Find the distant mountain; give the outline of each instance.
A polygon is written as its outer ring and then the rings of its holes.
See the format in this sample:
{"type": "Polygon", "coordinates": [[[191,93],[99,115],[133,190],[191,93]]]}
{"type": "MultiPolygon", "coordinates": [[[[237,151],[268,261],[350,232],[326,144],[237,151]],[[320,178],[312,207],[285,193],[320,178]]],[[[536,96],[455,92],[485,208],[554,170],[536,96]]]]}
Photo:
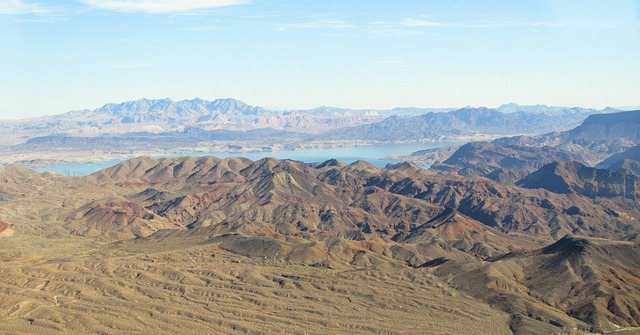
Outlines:
{"type": "Polygon", "coordinates": [[[218,99],[214,101],[207,101],[200,99],[187,100],[176,102],[170,99],[151,100],[145,99],[141,99],[135,101],[125,102],[118,104],[108,104],[95,110],[78,113],[74,113],[77,118],[83,118],[95,120],[103,119],[107,121],[126,123],[164,122],[175,121],[182,123],[207,121],[218,115],[236,116],[259,115],[265,114],[265,110],[259,107],[250,106],[240,101],[233,99],[218,99]]]}
{"type": "Polygon", "coordinates": [[[482,176],[503,183],[513,183],[546,164],[557,161],[577,159],[577,156],[548,147],[541,147],[503,146],[485,142],[471,142],[461,147],[442,163],[437,163],[431,166],[430,170],[441,172],[456,172],[461,175],[468,176],[482,176]]]}
{"type": "Polygon", "coordinates": [[[638,190],[640,190],[640,179],[633,174],[622,171],[617,172],[605,169],[599,169],[588,167],[578,162],[572,161],[556,162],[546,165],[537,171],[532,173],[515,184],[527,188],[543,188],[555,193],[578,193],[592,198],[601,197],[621,197],[635,199],[638,195],[638,190]]]}
{"type": "Polygon", "coordinates": [[[326,132],[322,134],[322,138],[335,140],[350,139],[384,141],[398,141],[439,140],[449,138],[459,138],[479,136],[496,137],[512,134],[539,134],[551,131],[569,129],[578,125],[589,115],[596,112],[595,110],[566,109],[561,113],[555,113],[547,114],[539,112],[533,112],[520,111],[509,113],[504,113],[496,109],[482,108],[464,108],[447,112],[435,113],[431,112],[423,115],[411,117],[392,116],[380,122],[345,128],[326,132]]]}
{"type": "MultiPolygon", "coordinates": [[[[581,122],[595,110],[538,106],[522,111],[503,113],[494,109],[470,107],[456,110],[419,108],[396,108],[388,110],[356,110],[325,106],[307,110],[271,110],[246,104],[234,99],[219,99],[210,101],[198,99],[175,101],[168,99],[143,99],[115,104],[111,103],[97,109],[76,111],[59,115],[21,120],[0,121],[0,162],[9,163],[21,162],[28,165],[35,161],[40,166],[49,162],[82,162],[136,156],[141,154],[162,155],[190,152],[245,152],[350,146],[377,143],[399,143],[411,141],[481,140],[516,134],[537,134],[566,128],[581,122]]],[[[440,152],[433,157],[445,157],[440,152]]]]}
{"type": "MultiPolygon", "coordinates": [[[[115,104],[111,103],[94,110],[84,110],[25,120],[0,121],[0,128],[15,135],[9,138],[0,137],[0,141],[6,144],[19,144],[31,138],[52,135],[81,136],[97,136],[146,132],[151,133],[178,132],[190,127],[205,130],[222,130],[245,131],[267,128],[286,131],[303,132],[311,134],[336,128],[380,121],[390,114],[403,113],[399,112],[368,110],[354,110],[325,107],[307,110],[271,111],[261,107],[251,106],[234,99],[219,99],[212,101],[197,99],[178,101],[167,99],[150,100],[149,98],[115,104]]],[[[406,115],[414,115],[407,111],[406,115]]]]}
{"type": "MultiPolygon", "coordinates": [[[[561,115],[563,114],[567,115],[574,114],[591,114],[596,110],[588,108],[572,107],[571,108],[559,106],[550,106],[542,104],[532,105],[521,105],[512,103],[500,105],[496,110],[505,113],[523,112],[532,113],[539,113],[549,115],[561,115]]],[[[608,107],[603,110],[598,112],[610,113],[622,111],[622,109],[616,109],[608,107]]]]}
{"type": "Polygon", "coordinates": [[[541,147],[550,146],[579,156],[581,161],[589,165],[594,165],[615,154],[620,153],[634,146],[640,145],[640,110],[615,113],[590,115],[581,125],[571,130],[546,134],[537,136],[521,136],[497,139],[493,143],[500,145],[512,145],[541,147]]]}

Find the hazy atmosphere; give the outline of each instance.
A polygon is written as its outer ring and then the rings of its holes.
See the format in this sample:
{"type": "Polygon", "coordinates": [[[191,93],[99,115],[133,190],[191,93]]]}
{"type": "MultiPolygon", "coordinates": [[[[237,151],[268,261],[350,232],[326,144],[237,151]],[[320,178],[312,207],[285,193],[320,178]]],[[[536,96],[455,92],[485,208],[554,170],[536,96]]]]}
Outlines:
{"type": "Polygon", "coordinates": [[[149,98],[186,99],[232,97],[251,104],[271,108],[308,108],[324,105],[357,108],[497,106],[508,102],[604,108],[637,105],[640,83],[638,0],[596,1],[415,1],[312,1],[274,0],[124,1],[98,0],[71,1],[1,0],[0,5],[0,119],[11,119],[61,113],[66,111],[101,107],[104,103],[149,98]]]}

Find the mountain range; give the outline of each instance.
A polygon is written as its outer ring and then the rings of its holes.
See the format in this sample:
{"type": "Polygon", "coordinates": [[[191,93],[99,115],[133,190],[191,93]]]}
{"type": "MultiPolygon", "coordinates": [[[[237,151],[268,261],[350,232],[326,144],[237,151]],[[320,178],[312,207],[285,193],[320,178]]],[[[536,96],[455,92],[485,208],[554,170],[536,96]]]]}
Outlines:
{"type": "Polygon", "coordinates": [[[585,117],[595,112],[594,110],[578,109],[559,109],[550,108],[550,112],[530,111],[503,112],[498,109],[480,108],[464,108],[442,113],[429,113],[412,117],[393,116],[379,122],[357,126],[348,127],[328,132],[322,135],[329,139],[344,139],[348,138],[366,140],[389,141],[400,141],[439,140],[445,138],[455,138],[480,136],[495,137],[504,136],[510,134],[539,134],[554,130],[564,130],[574,127],[583,121],[585,117]]]}
{"type": "Polygon", "coordinates": [[[197,152],[227,152],[293,150],[299,148],[337,147],[379,143],[398,143],[428,141],[487,139],[516,134],[537,134],[568,129],[577,125],[593,113],[615,111],[610,109],[599,111],[591,109],[552,107],[542,105],[530,106],[506,105],[496,109],[466,107],[461,109],[396,108],[388,110],[358,110],[324,107],[307,110],[271,110],[246,104],[235,99],[221,99],[210,101],[199,99],[176,101],[168,99],[151,100],[142,99],[116,104],[107,104],[95,110],[85,110],[38,118],[0,122],[0,160],[5,163],[21,162],[28,165],[30,161],[46,162],[88,160],[106,160],[143,154],[166,154],[197,152]]]}
{"type": "Polygon", "coordinates": [[[494,140],[494,144],[507,144],[540,147],[548,146],[579,155],[586,164],[594,165],[613,155],[624,151],[640,144],[640,110],[607,114],[598,114],[590,115],[580,126],[567,131],[534,136],[519,136],[494,140]]]}
{"type": "Polygon", "coordinates": [[[240,158],[219,159],[214,157],[158,159],[139,157],[85,177],[64,177],[50,173],[40,174],[13,165],[0,170],[3,207],[0,216],[14,234],[66,240],[68,235],[79,241],[106,243],[119,250],[118,243],[133,241],[145,250],[165,245],[182,250],[198,240],[197,245],[214,247],[232,255],[270,262],[335,269],[371,267],[399,263],[417,273],[427,272],[443,285],[464,292],[509,316],[508,326],[517,334],[582,331],[601,331],[638,325],[637,264],[626,260],[638,258],[638,181],[634,175],[586,167],[578,163],[555,163],[544,166],[509,187],[484,178],[438,174],[406,162],[383,169],[362,161],[346,164],[335,160],[313,165],[295,161],[268,158],[256,161],[240,158]],[[32,215],[23,218],[20,208],[32,207],[32,215]],[[548,278],[551,270],[558,279],[548,278]]]}
{"type": "MultiPolygon", "coordinates": [[[[632,334],[640,330],[640,181],[638,156],[640,111],[590,115],[575,128],[538,135],[502,138],[491,142],[474,142],[450,150],[450,157],[426,170],[408,161],[380,168],[362,160],[348,163],[333,159],[311,164],[293,160],[202,157],[153,158],[141,155],[84,177],[70,177],[48,172],[38,173],[15,164],[0,167],[0,309],[0,332],[15,334],[154,333],[285,333],[534,334],[632,334]]],[[[268,146],[271,135],[308,142],[321,135],[343,136],[338,129],[317,134],[262,127],[243,131],[186,126],[182,130],[86,136],[55,134],[34,137],[6,150],[44,152],[54,150],[139,150],[172,142],[175,148],[193,145],[192,140],[217,141],[229,146],[261,138],[258,144],[268,146]]],[[[571,114],[560,109],[545,113],[532,106],[529,115],[503,107],[508,113],[485,109],[467,109],[399,118],[394,115],[377,123],[352,127],[354,137],[377,133],[398,134],[402,123],[408,127],[404,138],[429,135],[428,124],[444,134],[495,133],[536,117],[571,114]]],[[[148,102],[128,106],[110,105],[93,117],[107,127],[170,122],[148,102]],[[127,115],[123,109],[148,109],[127,115]]],[[[266,111],[229,101],[211,103],[225,109],[228,119],[257,117],[266,111]]],[[[349,113],[324,107],[318,113],[349,113]]],[[[190,113],[176,107],[174,115],[190,113]]],[[[75,122],[84,122],[80,111],[75,122]]],[[[199,123],[210,124],[207,116],[199,123]]]]}
{"type": "Polygon", "coordinates": [[[513,183],[538,169],[543,165],[560,161],[575,161],[584,165],[621,171],[638,175],[640,135],[640,111],[627,111],[616,113],[590,115],[579,127],[565,131],[532,136],[523,135],[496,139],[491,142],[472,142],[459,147],[441,148],[422,151],[401,158],[420,164],[430,164],[433,171],[444,173],[455,173],[467,176],[482,176],[506,184],[513,183]]]}

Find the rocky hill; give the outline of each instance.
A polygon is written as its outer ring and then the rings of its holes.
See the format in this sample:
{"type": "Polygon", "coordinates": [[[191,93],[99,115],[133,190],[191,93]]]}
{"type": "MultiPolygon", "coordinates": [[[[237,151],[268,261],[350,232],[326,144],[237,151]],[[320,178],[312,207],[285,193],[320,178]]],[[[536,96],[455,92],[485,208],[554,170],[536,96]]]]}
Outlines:
{"type": "Polygon", "coordinates": [[[578,156],[549,147],[527,147],[508,145],[504,146],[486,142],[472,142],[459,148],[447,159],[440,163],[433,164],[430,169],[439,172],[455,172],[464,176],[483,176],[501,183],[513,183],[538,169],[544,165],[552,162],[578,159],[578,156]]]}
{"type": "Polygon", "coordinates": [[[526,329],[537,328],[539,333],[553,333],[558,331],[552,325],[598,332],[626,327],[638,327],[640,320],[638,308],[640,277],[637,272],[640,249],[637,243],[619,242],[575,236],[566,236],[551,245],[531,252],[509,254],[475,267],[466,267],[455,261],[448,261],[433,267],[437,275],[450,281],[453,286],[504,310],[517,311],[511,322],[511,328],[515,333],[526,332],[536,333],[526,329]],[[527,314],[529,318],[518,316],[527,314]]]}

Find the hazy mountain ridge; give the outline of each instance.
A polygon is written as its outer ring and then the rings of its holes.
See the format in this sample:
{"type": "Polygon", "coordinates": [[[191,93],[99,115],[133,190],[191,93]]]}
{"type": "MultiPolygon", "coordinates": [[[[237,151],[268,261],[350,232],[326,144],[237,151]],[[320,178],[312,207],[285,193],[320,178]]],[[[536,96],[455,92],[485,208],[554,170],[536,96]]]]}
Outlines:
{"type": "Polygon", "coordinates": [[[393,116],[377,123],[361,125],[327,132],[323,136],[329,139],[343,139],[347,138],[386,141],[400,140],[405,141],[430,140],[439,140],[445,138],[468,137],[479,136],[498,137],[510,134],[537,134],[555,130],[569,129],[578,125],[584,120],[586,116],[596,112],[596,110],[586,110],[562,109],[558,112],[547,113],[541,112],[528,112],[520,111],[505,113],[498,110],[481,107],[482,108],[464,108],[441,113],[429,113],[418,116],[405,118],[398,116],[393,116]]]}
{"type": "MultiPolygon", "coordinates": [[[[89,141],[94,154],[111,158],[114,143],[118,143],[118,152],[123,155],[155,152],[159,153],[205,151],[255,151],[293,149],[300,147],[350,146],[383,142],[438,141],[445,139],[466,140],[476,138],[485,139],[520,133],[540,133],[558,129],[559,124],[566,127],[579,122],[596,110],[540,106],[527,106],[509,105],[509,113],[503,113],[498,110],[470,107],[457,110],[420,108],[396,108],[388,110],[358,110],[330,107],[323,107],[307,110],[271,110],[246,104],[234,99],[221,99],[210,101],[199,99],[176,101],[169,99],[141,99],[117,104],[107,104],[98,109],[69,112],[64,114],[23,120],[0,121],[0,127],[3,131],[0,142],[5,144],[5,152],[23,153],[30,157],[41,153],[49,156],[58,151],[68,152],[82,150],[89,141]],[[210,143],[217,138],[223,139],[227,142],[210,143]],[[48,139],[56,139],[47,148],[46,144],[48,139]],[[182,139],[190,138],[191,144],[182,139]],[[201,146],[206,142],[210,142],[209,146],[201,146]],[[256,130],[271,131],[261,133],[256,130]]],[[[7,163],[25,159],[6,157],[7,163]]],[[[62,157],[49,157],[53,162],[62,157]]]]}
{"type": "Polygon", "coordinates": [[[514,145],[539,147],[548,146],[581,156],[581,161],[589,165],[594,165],[613,155],[640,144],[640,110],[608,114],[597,114],[591,115],[579,126],[571,130],[535,136],[519,136],[494,140],[494,144],[503,145],[507,144],[514,145]]]}
{"type": "Polygon", "coordinates": [[[614,165],[619,162],[623,160],[629,160],[637,162],[640,162],[640,146],[634,146],[622,152],[615,154],[610,157],[599,163],[596,167],[603,168],[607,168],[614,165]]]}
{"type": "MultiPolygon", "coordinates": [[[[623,163],[615,164],[625,159],[637,161],[640,141],[640,110],[614,113],[590,115],[579,127],[563,132],[556,132],[535,136],[522,136],[499,138],[490,143],[482,142],[473,142],[460,147],[440,148],[417,152],[407,156],[402,156],[398,158],[422,164],[431,164],[433,171],[458,173],[464,175],[482,176],[505,183],[514,182],[546,164],[556,161],[577,161],[587,165],[597,165],[602,168],[615,165],[619,171],[623,163]]],[[[629,162],[625,164],[629,170],[634,170],[635,163],[629,162]]]]}
{"type": "Polygon", "coordinates": [[[175,101],[168,99],[142,99],[119,103],[110,103],[94,110],[84,110],[24,120],[0,121],[0,127],[15,131],[24,131],[26,137],[36,130],[40,136],[47,134],[65,134],[75,136],[92,136],[108,134],[122,134],[145,131],[156,133],[163,132],[182,131],[186,127],[196,127],[206,130],[229,130],[244,131],[262,128],[271,128],[279,130],[301,131],[312,133],[347,125],[375,122],[380,120],[393,111],[354,110],[325,107],[308,110],[298,110],[276,111],[249,105],[234,99],[219,99],[212,101],[197,98],[190,100],[175,101]]]}

